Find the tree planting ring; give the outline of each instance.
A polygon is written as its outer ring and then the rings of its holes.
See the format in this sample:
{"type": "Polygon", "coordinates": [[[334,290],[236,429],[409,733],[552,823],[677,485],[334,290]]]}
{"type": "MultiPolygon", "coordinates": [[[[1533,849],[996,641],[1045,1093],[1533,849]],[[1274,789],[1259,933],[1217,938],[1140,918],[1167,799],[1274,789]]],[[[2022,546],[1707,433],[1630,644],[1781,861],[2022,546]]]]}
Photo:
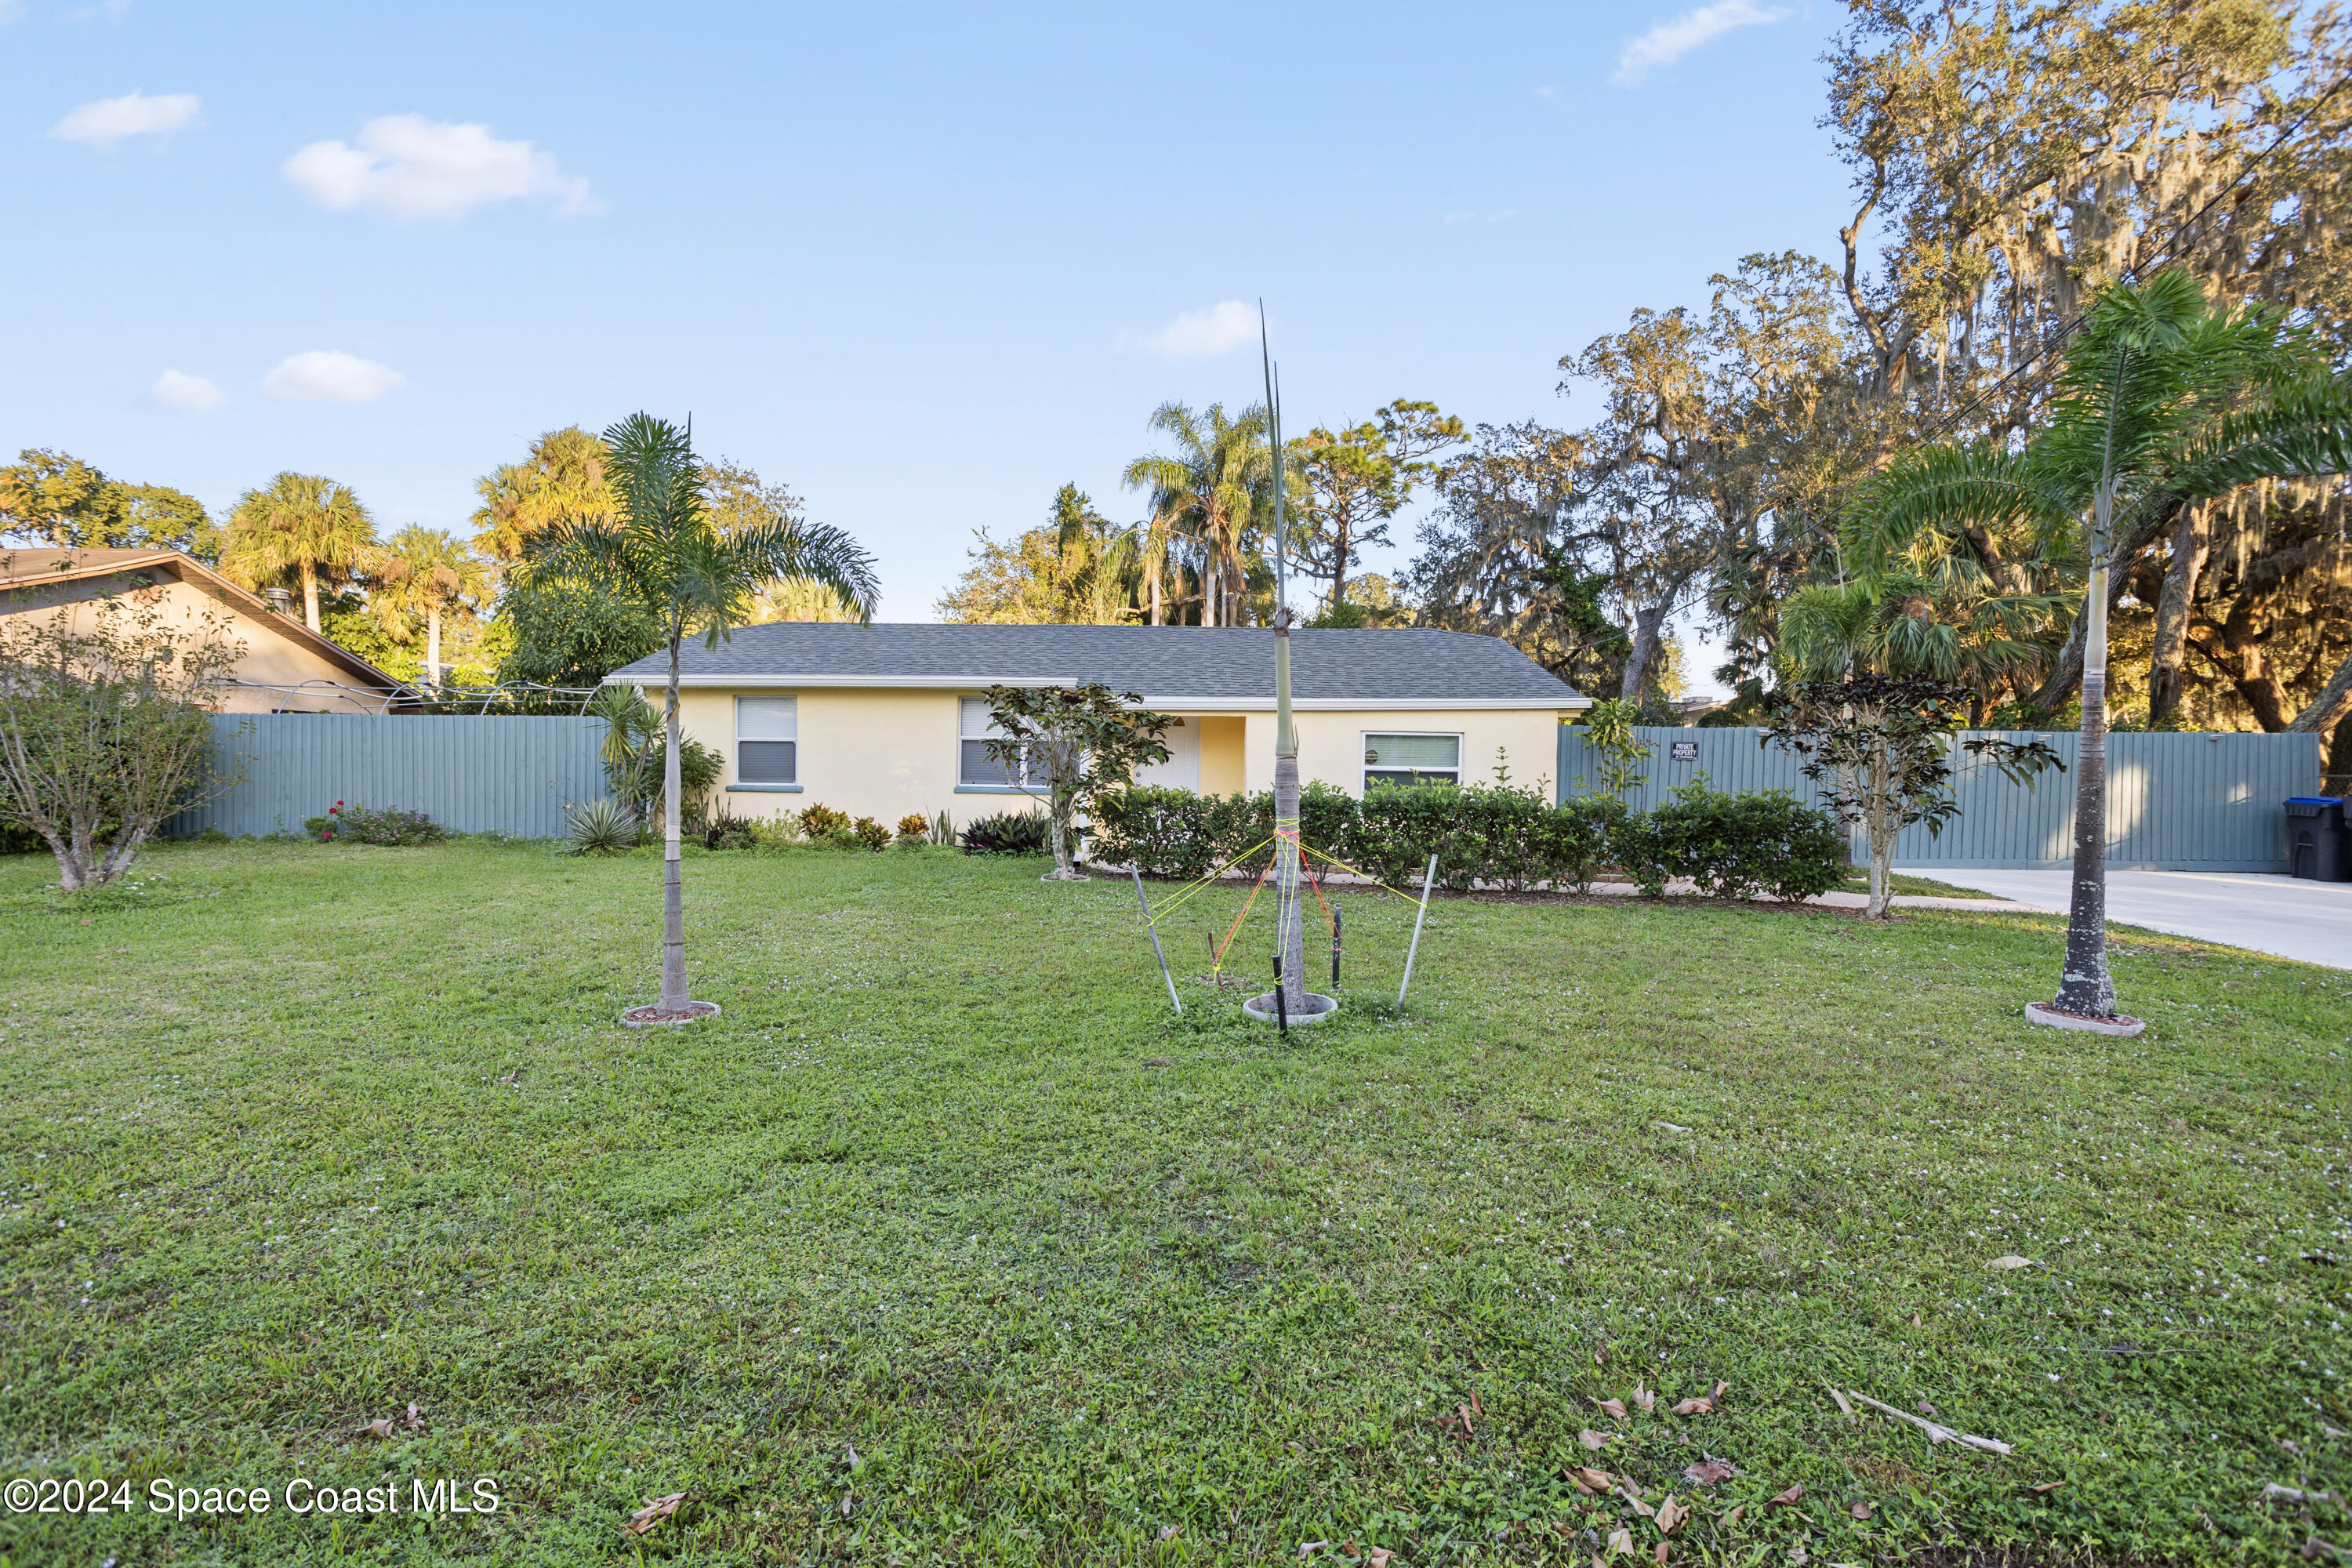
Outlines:
{"type": "Polygon", "coordinates": [[[2136,1037],[2147,1028],[2144,1020],[2121,1016],[2101,1018],[2061,1010],[2050,1005],[2037,1002],[2025,1005],[2024,1015],[2029,1021],[2049,1026],[2120,1037],[2136,1037]]]}
{"type": "MultiPolygon", "coordinates": [[[[1340,1007],[1337,998],[1317,993],[1306,993],[1304,1010],[1292,1010],[1287,1022],[1294,1026],[1317,1024],[1333,1017],[1340,1007]]],[[[1280,1023],[1275,993],[1270,992],[1245,1000],[1243,1005],[1244,1014],[1253,1020],[1267,1024],[1280,1023]]]]}
{"type": "Polygon", "coordinates": [[[662,1014],[657,1004],[642,1005],[624,1012],[619,1020],[625,1027],[641,1028],[683,1025],[719,1015],[721,1007],[714,1002],[689,1001],[684,1013],[662,1014]]]}

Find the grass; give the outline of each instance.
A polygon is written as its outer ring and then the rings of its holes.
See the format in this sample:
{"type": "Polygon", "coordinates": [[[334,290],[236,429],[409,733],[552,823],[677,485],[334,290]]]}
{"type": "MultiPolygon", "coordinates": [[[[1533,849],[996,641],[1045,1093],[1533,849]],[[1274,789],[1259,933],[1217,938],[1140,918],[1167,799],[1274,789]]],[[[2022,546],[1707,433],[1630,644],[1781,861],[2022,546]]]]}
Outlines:
{"type": "MultiPolygon", "coordinates": [[[[1893,889],[1897,896],[1923,896],[1979,900],[1995,900],[1998,896],[1979,889],[1962,887],[1927,878],[1898,872],[1892,877],[1893,889]]],[[[1849,872],[1842,890],[1866,894],[1870,890],[1866,869],[1849,872]]]]}
{"type": "MultiPolygon", "coordinates": [[[[2352,976],[2167,938],[2118,942],[2119,986],[2149,1033],[2127,1042],[2032,1028],[2018,1006],[2053,989],[2061,933],[2048,918],[1938,910],[1874,927],[1838,911],[1486,900],[1433,903],[1408,1011],[1391,1006],[1411,910],[1349,895],[1348,1012],[1286,1045],[1219,1004],[1201,975],[1240,893],[1215,889],[1167,922],[1189,1009],[1171,1016],[1125,883],[1041,887],[1035,865],[927,853],[696,856],[687,866],[694,989],[726,1011],[686,1031],[624,1031],[614,1015],[649,994],[658,923],[657,862],[567,860],[539,846],[170,847],[142,865],[142,889],[58,910],[42,860],[1,860],[0,1471],[131,1482],[130,1516],[0,1515],[0,1554],[27,1563],[1198,1563],[1333,1561],[1587,1563],[1617,1529],[1651,1562],[1655,1524],[1568,1479],[1583,1463],[1697,1510],[1670,1542],[1675,1562],[2057,1561],[2267,1563],[2352,1533],[2336,1504],[2264,1500],[2264,1485],[2346,1490],[2347,1063],[2352,976]],[[272,1512],[177,1519],[146,1510],[154,1483],[272,1488],[272,1512]],[[1836,1408],[1834,1385],[2016,1446],[2003,1459],[1836,1408]],[[401,1487],[399,1514],[294,1514],[285,1487],[401,1487]],[[496,1514],[420,1517],[413,1481],[495,1479],[496,1514]],[[641,1540],[618,1528],[651,1498],[692,1495],[641,1540]],[[1738,1472],[1708,1488],[1681,1479],[1705,1455],[1738,1472]],[[1726,1380],[1715,1414],[1666,1414],[1726,1380]]],[[[1264,924],[1235,946],[1261,969],[1264,924]]]]}

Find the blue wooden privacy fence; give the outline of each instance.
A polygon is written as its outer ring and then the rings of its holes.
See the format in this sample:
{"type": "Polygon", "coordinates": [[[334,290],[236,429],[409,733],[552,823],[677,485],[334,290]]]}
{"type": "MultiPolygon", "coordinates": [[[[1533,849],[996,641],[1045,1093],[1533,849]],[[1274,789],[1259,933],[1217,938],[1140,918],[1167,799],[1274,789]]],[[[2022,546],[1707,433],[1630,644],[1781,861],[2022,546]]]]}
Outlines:
{"type": "MultiPolygon", "coordinates": [[[[2110,865],[2119,868],[2287,872],[2285,798],[2313,793],[2323,771],[2318,737],[2306,734],[2133,733],[2109,735],[2107,808],[2110,865]]],[[[1962,813],[1937,837],[1916,826],[1899,838],[1895,864],[1959,868],[2043,868],[2071,866],[2077,734],[1995,731],[2011,740],[2043,739],[2057,752],[2070,772],[2044,771],[2028,790],[1987,766],[1962,777],[1956,789],[1962,813]]],[[[1815,803],[1822,791],[1801,773],[1799,761],[1779,747],[1760,745],[1759,730],[1642,728],[1636,732],[1654,754],[1638,766],[1646,781],[1624,796],[1637,809],[1656,805],[1703,772],[1710,787],[1723,791],[1782,789],[1815,803]]],[[[1560,796],[1596,790],[1599,769],[1583,728],[1561,726],[1558,746],[1560,796]]],[[[1853,860],[1866,864],[1866,848],[1858,832],[1853,838],[1853,860]]]]}
{"type": "Polygon", "coordinates": [[[299,833],[305,818],[322,815],[339,800],[377,807],[395,805],[424,811],[448,829],[529,837],[562,837],[564,806],[609,794],[599,753],[605,727],[600,721],[564,717],[365,716],[330,713],[215,716],[215,760],[230,767],[244,763],[244,782],[221,798],[174,819],[166,831],[183,837],[215,827],[235,836],[299,833]]]}

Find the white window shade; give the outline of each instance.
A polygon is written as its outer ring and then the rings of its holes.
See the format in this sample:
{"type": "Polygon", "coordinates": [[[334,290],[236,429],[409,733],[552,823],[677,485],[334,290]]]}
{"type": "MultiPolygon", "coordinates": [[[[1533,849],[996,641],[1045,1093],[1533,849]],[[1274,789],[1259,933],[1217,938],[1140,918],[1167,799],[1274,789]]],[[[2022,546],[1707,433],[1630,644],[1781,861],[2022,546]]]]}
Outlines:
{"type": "Polygon", "coordinates": [[[1377,784],[1460,784],[1461,735],[1451,733],[1364,733],[1364,783],[1367,788],[1377,784]]]}
{"type": "Polygon", "coordinates": [[[797,784],[797,700],[794,697],[738,697],[736,700],[736,782],[746,784],[797,784]]]}
{"type": "Polygon", "coordinates": [[[1003,736],[1001,729],[993,722],[985,699],[966,697],[961,700],[959,783],[963,785],[980,787],[1015,787],[1023,782],[1019,771],[989,755],[984,742],[1003,736]]]}

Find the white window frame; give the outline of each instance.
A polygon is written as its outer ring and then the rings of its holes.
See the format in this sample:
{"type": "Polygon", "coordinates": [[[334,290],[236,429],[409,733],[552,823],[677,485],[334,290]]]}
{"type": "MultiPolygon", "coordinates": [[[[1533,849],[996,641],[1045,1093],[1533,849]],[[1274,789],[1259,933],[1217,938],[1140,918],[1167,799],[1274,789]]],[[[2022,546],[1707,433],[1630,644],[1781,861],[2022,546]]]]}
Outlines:
{"type": "Polygon", "coordinates": [[[1015,766],[992,761],[991,765],[1005,770],[1008,781],[975,780],[967,775],[964,760],[966,744],[1001,737],[1001,731],[990,718],[987,698],[977,695],[964,695],[958,699],[957,792],[1036,795],[1042,792],[1030,783],[1026,759],[1015,766]],[[977,712],[983,720],[983,727],[976,734],[968,729],[969,717],[977,712]]]}
{"type": "MultiPolygon", "coordinates": [[[[1409,771],[1424,775],[1450,772],[1453,775],[1452,783],[1458,787],[1462,784],[1465,735],[1459,731],[1425,731],[1386,730],[1378,731],[1359,731],[1359,756],[1368,756],[1371,750],[1370,742],[1374,737],[1391,737],[1406,739],[1442,738],[1453,740],[1455,746],[1456,763],[1451,770],[1412,766],[1409,771]]],[[[1374,771],[1386,772],[1403,771],[1366,761],[1360,767],[1359,794],[1366,793],[1377,784],[1396,784],[1393,780],[1374,780],[1370,776],[1374,771]]]]}
{"type": "Polygon", "coordinates": [[[798,792],[803,788],[798,777],[799,747],[797,695],[760,693],[737,695],[734,700],[735,780],[729,789],[759,792],[798,792]],[[793,776],[788,780],[752,780],[743,777],[744,743],[748,741],[752,744],[787,742],[793,745],[793,776]],[[745,734],[746,703],[790,704],[792,734],[760,733],[745,734]]]}

